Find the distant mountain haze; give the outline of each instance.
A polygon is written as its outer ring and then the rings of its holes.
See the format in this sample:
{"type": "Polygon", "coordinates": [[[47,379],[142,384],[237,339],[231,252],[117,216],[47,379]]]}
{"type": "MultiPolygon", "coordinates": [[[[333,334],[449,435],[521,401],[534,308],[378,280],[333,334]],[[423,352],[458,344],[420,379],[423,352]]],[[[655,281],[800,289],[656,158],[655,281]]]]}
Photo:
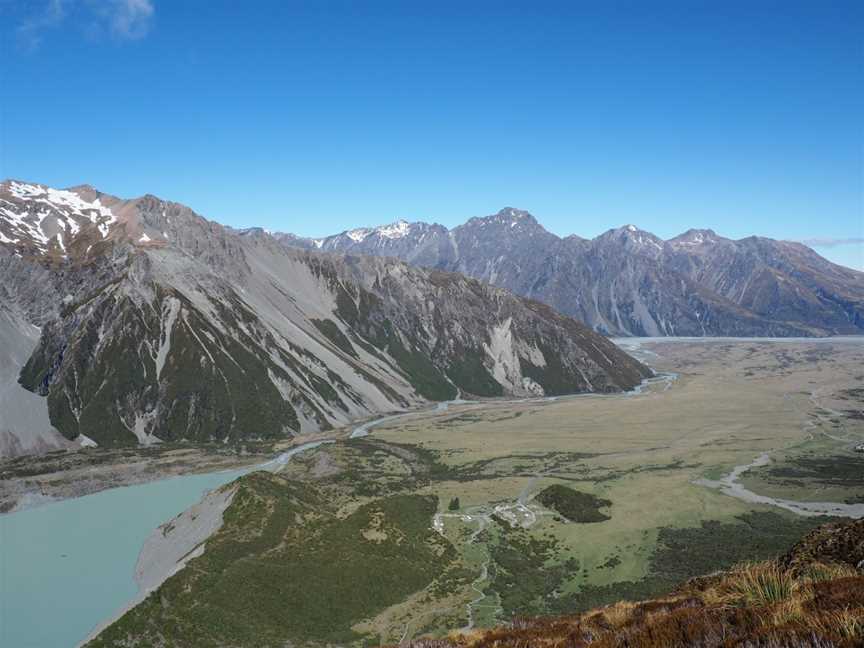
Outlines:
{"type": "Polygon", "coordinates": [[[452,230],[438,224],[398,222],[381,227],[355,229],[317,240],[274,232],[273,237],[287,245],[340,253],[395,257],[419,266],[459,272],[545,303],[609,336],[815,336],[864,333],[864,273],[829,262],[803,244],[753,236],[739,240],[726,239],[709,230],[691,230],[665,241],[632,225],[615,228],[589,240],[573,235],[561,238],[545,230],[529,212],[507,207],[492,216],[473,218],[452,230]]]}

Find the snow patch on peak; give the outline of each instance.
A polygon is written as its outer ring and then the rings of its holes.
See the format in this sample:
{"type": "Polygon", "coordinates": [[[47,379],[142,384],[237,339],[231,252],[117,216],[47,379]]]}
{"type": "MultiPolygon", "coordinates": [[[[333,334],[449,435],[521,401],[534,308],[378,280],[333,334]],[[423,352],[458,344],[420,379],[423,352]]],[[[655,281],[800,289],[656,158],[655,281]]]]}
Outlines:
{"type": "Polygon", "coordinates": [[[396,239],[404,237],[409,233],[411,228],[409,223],[404,220],[400,220],[394,223],[377,228],[375,231],[379,235],[389,239],[396,239]]]}
{"type": "Polygon", "coordinates": [[[708,244],[717,242],[717,235],[711,230],[706,230],[692,229],[671,240],[674,244],[682,246],[696,246],[704,244],[708,244]]]}
{"type": "Polygon", "coordinates": [[[527,212],[511,207],[505,207],[498,212],[498,215],[507,216],[517,218],[527,215],[527,212]]]}
{"type": "Polygon", "coordinates": [[[9,192],[14,196],[21,199],[33,198],[45,194],[47,190],[37,185],[15,181],[10,181],[9,186],[9,192]]]}
{"type": "Polygon", "coordinates": [[[346,232],[346,235],[352,240],[356,242],[361,242],[367,238],[371,232],[365,228],[358,229],[352,230],[346,232]]]}
{"type": "Polygon", "coordinates": [[[79,230],[78,223],[67,218],[71,216],[88,220],[97,226],[103,239],[107,236],[110,225],[114,224],[117,220],[111,209],[102,205],[98,197],[92,201],[83,200],[76,192],[65,190],[59,190],[48,187],[15,181],[9,181],[8,190],[11,195],[21,200],[45,205],[58,211],[66,217],[66,222],[74,235],[79,230]]]}
{"type": "MultiPolygon", "coordinates": [[[[396,239],[403,238],[411,232],[411,226],[406,220],[400,220],[390,224],[381,226],[374,228],[359,228],[347,231],[343,234],[356,243],[362,242],[369,237],[373,235],[388,239],[396,239]]],[[[312,240],[314,245],[318,248],[322,247],[327,239],[312,240]]]]}
{"type": "Polygon", "coordinates": [[[508,207],[501,210],[495,215],[499,221],[509,222],[511,227],[512,227],[521,222],[533,220],[529,212],[511,207],[508,207]]]}
{"type": "Polygon", "coordinates": [[[702,243],[706,240],[703,234],[699,232],[695,233],[687,239],[680,241],[686,245],[697,245],[702,243]]]}
{"type": "Polygon", "coordinates": [[[16,244],[18,243],[20,239],[15,238],[17,239],[8,238],[8,237],[4,235],[2,231],[0,231],[0,243],[7,243],[16,244]]]}
{"type": "Polygon", "coordinates": [[[609,232],[624,236],[620,237],[625,239],[631,243],[640,246],[650,246],[662,250],[661,240],[649,232],[641,230],[631,223],[609,232]]]}

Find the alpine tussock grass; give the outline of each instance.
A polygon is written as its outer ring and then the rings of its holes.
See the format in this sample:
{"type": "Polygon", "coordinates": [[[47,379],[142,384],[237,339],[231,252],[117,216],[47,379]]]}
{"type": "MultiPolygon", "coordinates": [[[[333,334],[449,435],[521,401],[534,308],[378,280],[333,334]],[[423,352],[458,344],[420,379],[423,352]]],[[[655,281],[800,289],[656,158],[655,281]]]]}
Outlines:
{"type": "Polygon", "coordinates": [[[786,569],[776,561],[742,564],[727,572],[689,582],[667,597],[639,602],[620,602],[579,615],[560,617],[515,618],[506,626],[462,634],[454,632],[445,639],[424,639],[408,644],[414,648],[608,648],[667,648],[671,647],[716,648],[850,648],[864,646],[864,575],[848,565],[816,564],[798,571],[786,569]]]}

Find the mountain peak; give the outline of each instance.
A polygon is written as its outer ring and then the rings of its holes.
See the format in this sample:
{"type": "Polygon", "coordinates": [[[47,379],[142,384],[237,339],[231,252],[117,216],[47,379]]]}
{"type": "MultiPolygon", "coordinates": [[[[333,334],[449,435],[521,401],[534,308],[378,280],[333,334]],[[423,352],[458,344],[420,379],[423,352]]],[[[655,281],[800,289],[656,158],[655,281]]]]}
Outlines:
{"type": "Polygon", "coordinates": [[[602,234],[597,238],[606,238],[613,237],[639,241],[640,239],[644,241],[649,239],[655,242],[661,242],[661,239],[649,231],[643,230],[632,224],[627,224],[608,230],[602,234]]]}
{"type": "Polygon", "coordinates": [[[399,239],[409,234],[412,226],[408,221],[401,219],[391,223],[372,228],[357,228],[345,231],[343,234],[356,243],[361,243],[368,237],[373,235],[389,239],[399,239]]]}
{"type": "Polygon", "coordinates": [[[646,235],[653,238],[657,238],[654,234],[646,230],[644,230],[633,224],[626,224],[612,230],[610,231],[618,233],[623,233],[629,236],[632,235],[646,235]]]}
{"type": "Polygon", "coordinates": [[[507,223],[512,227],[519,223],[534,225],[540,225],[533,215],[527,211],[511,207],[505,207],[492,217],[495,221],[507,223]]]}
{"type": "Polygon", "coordinates": [[[692,228],[668,241],[677,246],[697,246],[705,244],[716,243],[720,238],[712,229],[698,229],[692,228]]]}
{"type": "Polygon", "coordinates": [[[366,228],[355,228],[357,229],[347,230],[344,234],[353,241],[358,243],[363,241],[373,230],[366,228]]]}
{"type": "Polygon", "coordinates": [[[401,219],[393,223],[376,228],[375,233],[386,238],[391,239],[401,238],[405,236],[410,232],[411,226],[406,220],[401,219]]]}
{"type": "Polygon", "coordinates": [[[512,228],[517,228],[517,226],[526,226],[530,228],[542,228],[534,216],[527,211],[511,207],[505,207],[494,214],[488,216],[471,218],[465,225],[486,227],[493,225],[501,227],[512,228]]]}
{"type": "Polygon", "coordinates": [[[522,210],[512,207],[505,207],[498,211],[496,215],[497,216],[505,217],[515,219],[529,219],[534,220],[533,216],[528,211],[522,210]]]}
{"type": "Polygon", "coordinates": [[[46,185],[9,179],[0,184],[3,204],[0,208],[0,243],[18,255],[25,254],[66,260],[73,251],[69,244],[80,236],[88,237],[94,241],[107,238],[111,227],[117,222],[117,217],[107,205],[103,204],[95,193],[55,189],[46,185]]]}
{"type": "Polygon", "coordinates": [[[77,193],[85,192],[87,193],[100,194],[101,192],[92,185],[88,184],[80,184],[66,188],[66,191],[77,193]]]}

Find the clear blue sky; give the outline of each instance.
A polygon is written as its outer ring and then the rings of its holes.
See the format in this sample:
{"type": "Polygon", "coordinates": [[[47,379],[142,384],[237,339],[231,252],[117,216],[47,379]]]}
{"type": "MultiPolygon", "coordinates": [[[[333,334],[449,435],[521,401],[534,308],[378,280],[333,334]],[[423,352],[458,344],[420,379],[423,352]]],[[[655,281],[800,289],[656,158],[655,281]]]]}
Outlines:
{"type": "Polygon", "coordinates": [[[313,236],[400,218],[437,221],[450,226],[509,205],[530,210],[551,232],[591,236],[630,222],[666,238],[691,227],[710,227],[731,238],[757,234],[789,239],[829,239],[838,244],[818,250],[841,263],[863,267],[862,246],[847,241],[863,237],[864,3],[819,1],[551,2],[254,2],[175,0],[0,0],[0,175],[64,186],[85,182],[122,197],[150,193],[186,203],[207,217],[236,226],[259,225],[313,236]]]}

